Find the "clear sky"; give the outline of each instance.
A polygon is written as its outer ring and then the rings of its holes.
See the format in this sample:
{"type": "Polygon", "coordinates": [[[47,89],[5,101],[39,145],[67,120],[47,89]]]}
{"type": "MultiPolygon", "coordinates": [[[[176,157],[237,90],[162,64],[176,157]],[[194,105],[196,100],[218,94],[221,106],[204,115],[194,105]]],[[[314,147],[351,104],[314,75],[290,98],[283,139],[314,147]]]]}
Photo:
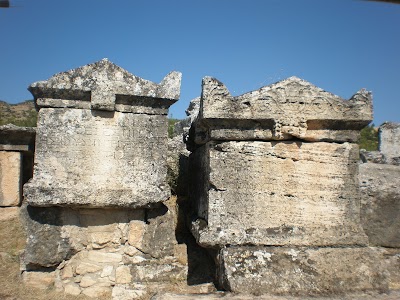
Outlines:
{"type": "Polygon", "coordinates": [[[205,76],[212,76],[224,82],[233,95],[239,95],[294,75],[306,80],[328,91],[347,99],[362,87],[372,91],[374,96],[375,125],[387,121],[400,122],[400,5],[384,3],[350,0],[172,0],[147,1],[125,0],[10,0],[12,8],[0,10],[0,99],[14,104],[33,97],[26,89],[31,82],[48,79],[54,74],[107,58],[135,75],[159,83],[165,75],[173,70],[181,71],[183,76],[180,100],[170,108],[170,114],[176,118],[183,118],[189,101],[201,93],[201,79],[205,76]]]}

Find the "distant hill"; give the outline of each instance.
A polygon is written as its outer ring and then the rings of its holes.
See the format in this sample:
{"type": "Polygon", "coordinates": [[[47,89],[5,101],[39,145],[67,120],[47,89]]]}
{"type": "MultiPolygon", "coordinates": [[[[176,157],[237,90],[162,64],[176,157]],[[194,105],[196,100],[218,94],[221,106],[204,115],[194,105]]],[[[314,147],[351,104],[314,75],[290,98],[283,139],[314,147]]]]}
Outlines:
{"type": "Polygon", "coordinates": [[[0,101],[0,125],[4,125],[10,123],[18,126],[35,127],[37,120],[37,114],[33,100],[29,100],[18,104],[10,104],[4,101],[0,101]]]}

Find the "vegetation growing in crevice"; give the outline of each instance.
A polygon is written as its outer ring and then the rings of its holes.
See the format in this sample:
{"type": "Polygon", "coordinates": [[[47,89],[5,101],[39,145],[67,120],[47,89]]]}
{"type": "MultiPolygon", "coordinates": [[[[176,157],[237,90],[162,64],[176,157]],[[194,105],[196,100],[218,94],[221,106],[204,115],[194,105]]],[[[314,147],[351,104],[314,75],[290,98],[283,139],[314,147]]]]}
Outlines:
{"type": "Polygon", "coordinates": [[[379,144],[378,133],[378,128],[375,127],[373,123],[361,130],[361,134],[360,138],[358,142],[360,149],[364,149],[368,151],[377,151],[378,149],[379,144]]]}

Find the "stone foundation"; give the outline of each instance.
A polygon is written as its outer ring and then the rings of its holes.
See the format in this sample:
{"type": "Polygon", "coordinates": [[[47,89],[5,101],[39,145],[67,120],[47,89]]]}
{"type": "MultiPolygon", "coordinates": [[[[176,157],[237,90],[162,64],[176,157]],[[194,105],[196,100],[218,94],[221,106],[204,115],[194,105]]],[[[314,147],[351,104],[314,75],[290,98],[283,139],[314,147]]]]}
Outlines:
{"type": "Polygon", "coordinates": [[[229,247],[220,249],[218,270],[221,283],[226,289],[235,292],[256,294],[301,295],[305,296],[349,293],[349,292],[373,290],[386,291],[389,287],[389,278],[382,251],[376,248],[363,247],[359,248],[348,247],[344,248],[334,248],[330,247],[322,248],[280,247],[242,247],[229,247]]]}

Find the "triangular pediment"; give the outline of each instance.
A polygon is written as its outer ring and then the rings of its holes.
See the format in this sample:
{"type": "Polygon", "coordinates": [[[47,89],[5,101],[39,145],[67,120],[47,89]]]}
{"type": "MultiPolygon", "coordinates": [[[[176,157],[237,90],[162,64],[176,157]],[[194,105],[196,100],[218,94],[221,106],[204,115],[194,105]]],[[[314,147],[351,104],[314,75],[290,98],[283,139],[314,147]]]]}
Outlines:
{"type": "Polygon", "coordinates": [[[116,95],[145,97],[162,99],[177,100],[180,95],[181,72],[171,72],[159,84],[146,80],[134,75],[106,59],[74,69],[56,74],[47,80],[33,83],[28,89],[34,95],[35,99],[44,98],[70,100],[91,101],[92,108],[110,110],[114,109],[116,95]]]}

